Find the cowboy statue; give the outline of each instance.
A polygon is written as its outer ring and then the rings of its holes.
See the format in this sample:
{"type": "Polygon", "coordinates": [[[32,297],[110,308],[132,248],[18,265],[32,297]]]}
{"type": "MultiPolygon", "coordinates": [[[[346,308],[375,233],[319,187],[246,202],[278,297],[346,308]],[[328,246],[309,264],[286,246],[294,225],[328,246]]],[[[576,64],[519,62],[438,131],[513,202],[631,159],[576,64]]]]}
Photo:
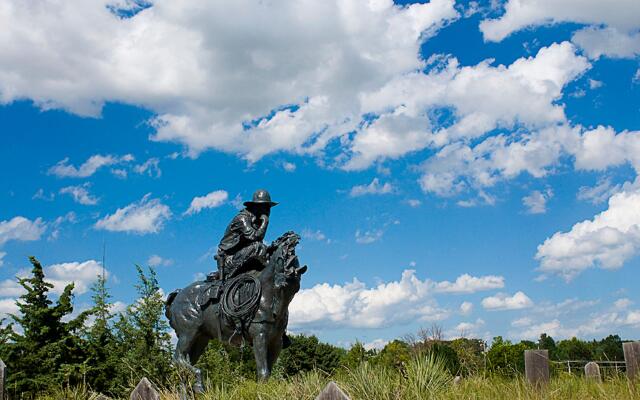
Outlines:
{"type": "Polygon", "coordinates": [[[267,247],[263,242],[269,222],[270,209],[279,203],[271,201],[270,195],[266,190],[260,189],[254,193],[251,201],[244,202],[244,207],[232,220],[227,227],[218,247],[216,258],[218,269],[217,278],[221,280],[230,279],[242,272],[249,269],[262,269],[267,261],[267,247]]]}

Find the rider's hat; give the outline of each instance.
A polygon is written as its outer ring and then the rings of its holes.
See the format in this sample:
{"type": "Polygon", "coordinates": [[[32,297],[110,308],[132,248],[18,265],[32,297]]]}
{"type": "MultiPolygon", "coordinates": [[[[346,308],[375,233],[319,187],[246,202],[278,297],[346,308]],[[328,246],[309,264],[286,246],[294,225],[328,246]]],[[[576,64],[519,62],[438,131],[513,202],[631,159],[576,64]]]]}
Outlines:
{"type": "Polygon", "coordinates": [[[253,204],[267,204],[272,207],[277,205],[279,203],[271,201],[271,199],[270,195],[267,191],[263,189],[259,189],[254,193],[251,201],[248,201],[244,202],[245,207],[246,206],[253,204]]]}

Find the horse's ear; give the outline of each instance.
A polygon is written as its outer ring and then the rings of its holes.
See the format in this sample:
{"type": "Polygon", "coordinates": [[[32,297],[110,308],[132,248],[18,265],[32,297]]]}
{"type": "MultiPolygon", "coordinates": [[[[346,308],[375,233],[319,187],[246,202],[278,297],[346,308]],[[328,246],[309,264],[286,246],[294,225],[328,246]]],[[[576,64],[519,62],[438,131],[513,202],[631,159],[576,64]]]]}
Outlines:
{"type": "Polygon", "coordinates": [[[306,272],[308,268],[307,265],[304,265],[304,266],[297,269],[296,271],[297,275],[301,275],[305,273],[306,272]]]}

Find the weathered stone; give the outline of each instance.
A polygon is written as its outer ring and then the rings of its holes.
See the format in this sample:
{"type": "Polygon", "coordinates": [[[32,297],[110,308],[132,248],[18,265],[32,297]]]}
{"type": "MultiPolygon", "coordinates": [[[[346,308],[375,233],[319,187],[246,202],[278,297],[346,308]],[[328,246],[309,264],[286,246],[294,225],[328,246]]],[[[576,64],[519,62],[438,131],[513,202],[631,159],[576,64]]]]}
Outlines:
{"type": "Polygon", "coordinates": [[[598,382],[602,382],[599,365],[595,362],[590,362],[585,365],[584,370],[585,368],[585,378],[589,380],[594,380],[598,382]]]}
{"type": "Polygon", "coordinates": [[[130,396],[130,400],[160,400],[159,394],[148,379],[144,376],[132,392],[130,396]]]}
{"type": "Polygon", "coordinates": [[[528,382],[535,385],[547,384],[549,380],[549,367],[548,350],[525,350],[525,374],[528,382]]]}
{"type": "Polygon", "coordinates": [[[340,389],[334,381],[330,381],[322,391],[316,398],[315,400],[350,400],[348,396],[340,389]]]}
{"type": "Polygon", "coordinates": [[[462,377],[460,376],[455,376],[453,382],[453,384],[457,386],[458,385],[461,383],[462,379],[462,377]]]}
{"type": "Polygon", "coordinates": [[[640,340],[635,342],[631,342],[623,343],[623,349],[626,366],[627,375],[629,379],[634,379],[640,376],[640,340]]]}
{"type": "Polygon", "coordinates": [[[1,359],[0,362],[0,399],[2,399],[3,400],[6,396],[6,388],[7,368],[5,364],[1,359]]]}

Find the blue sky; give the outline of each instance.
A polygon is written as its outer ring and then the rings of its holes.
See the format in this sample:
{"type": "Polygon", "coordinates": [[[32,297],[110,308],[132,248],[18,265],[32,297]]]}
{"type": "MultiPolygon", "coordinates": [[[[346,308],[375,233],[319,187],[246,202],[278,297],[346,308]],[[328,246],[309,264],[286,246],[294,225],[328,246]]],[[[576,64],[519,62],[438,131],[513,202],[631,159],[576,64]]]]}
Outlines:
{"type": "Polygon", "coordinates": [[[376,1],[302,2],[292,5],[238,1],[231,5],[160,1],[75,1],[26,4],[12,0],[1,10],[0,73],[0,313],[16,312],[15,299],[20,293],[13,280],[28,269],[28,254],[41,258],[57,290],[70,281],[77,282],[76,308],[87,308],[105,243],[109,285],[116,301],[126,303],[134,299],[135,263],[155,266],[164,292],[183,286],[215,268],[212,255],[228,222],[256,188],[267,188],[280,205],[273,210],[267,240],[293,228],[303,236],[298,255],[310,268],[291,307],[290,329],[342,345],[358,339],[373,346],[433,324],[441,326],[446,336],[534,338],[544,331],[554,337],[598,338],[613,333],[637,339],[640,326],[640,297],[637,291],[640,243],[640,6],[634,1],[537,1],[470,2],[435,0],[422,4],[376,1]]]}

